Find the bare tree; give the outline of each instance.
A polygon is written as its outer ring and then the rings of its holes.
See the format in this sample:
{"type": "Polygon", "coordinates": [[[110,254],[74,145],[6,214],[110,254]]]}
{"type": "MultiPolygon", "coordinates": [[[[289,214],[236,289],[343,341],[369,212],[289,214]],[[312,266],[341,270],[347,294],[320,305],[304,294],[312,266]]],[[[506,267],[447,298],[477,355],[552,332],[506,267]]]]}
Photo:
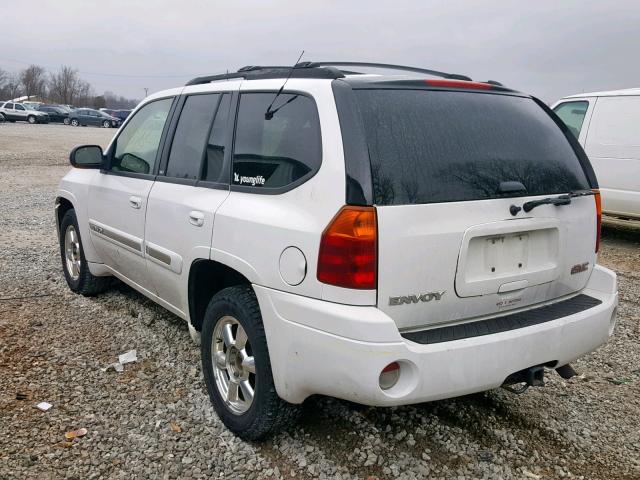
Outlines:
{"type": "Polygon", "coordinates": [[[13,99],[19,97],[21,90],[20,85],[20,81],[17,75],[13,74],[7,75],[6,86],[5,86],[8,99],[13,99]]]}
{"type": "Polygon", "coordinates": [[[76,94],[76,100],[79,106],[87,106],[93,103],[93,94],[91,85],[87,82],[83,80],[78,80],[76,94]]]}
{"type": "Polygon", "coordinates": [[[58,72],[54,74],[50,74],[49,87],[50,95],[54,101],[64,104],[72,104],[77,97],[80,81],[76,70],[68,66],[62,66],[58,72]]]}
{"type": "Polygon", "coordinates": [[[24,94],[27,96],[32,96],[36,95],[41,97],[45,96],[46,73],[45,69],[37,65],[30,65],[29,67],[23,70],[20,74],[20,80],[24,90],[24,94]]]}

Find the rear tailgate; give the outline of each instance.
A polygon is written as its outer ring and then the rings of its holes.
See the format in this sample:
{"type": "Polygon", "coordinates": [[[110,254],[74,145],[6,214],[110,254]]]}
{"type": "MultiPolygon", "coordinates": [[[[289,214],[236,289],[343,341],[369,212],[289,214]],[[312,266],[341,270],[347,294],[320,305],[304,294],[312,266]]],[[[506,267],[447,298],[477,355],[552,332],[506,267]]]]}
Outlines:
{"type": "Polygon", "coordinates": [[[591,185],[574,150],[554,120],[531,98],[503,93],[415,89],[355,90],[355,96],[362,114],[372,167],[374,194],[378,218],[378,307],[394,319],[400,329],[411,329],[463,320],[550,301],[577,292],[585,286],[595,261],[596,212],[594,196],[572,197],[570,204],[537,206],[528,212],[516,211],[529,201],[552,198],[571,192],[590,192],[591,185]]]}

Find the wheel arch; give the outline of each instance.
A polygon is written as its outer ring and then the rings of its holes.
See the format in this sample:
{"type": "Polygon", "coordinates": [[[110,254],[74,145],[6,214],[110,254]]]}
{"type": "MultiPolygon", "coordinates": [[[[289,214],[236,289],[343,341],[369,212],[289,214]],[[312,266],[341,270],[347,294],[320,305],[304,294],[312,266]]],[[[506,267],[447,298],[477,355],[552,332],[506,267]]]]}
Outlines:
{"type": "Polygon", "coordinates": [[[251,285],[252,282],[244,275],[237,270],[225,264],[215,260],[205,259],[196,259],[191,264],[188,277],[188,297],[189,319],[191,326],[201,332],[205,311],[212,297],[225,288],[238,285],[251,285]]]}
{"type": "Polygon", "coordinates": [[[75,208],[72,200],[64,196],[60,195],[55,198],[55,213],[56,227],[59,235],[60,231],[60,226],[63,218],[66,213],[70,210],[75,208]]]}

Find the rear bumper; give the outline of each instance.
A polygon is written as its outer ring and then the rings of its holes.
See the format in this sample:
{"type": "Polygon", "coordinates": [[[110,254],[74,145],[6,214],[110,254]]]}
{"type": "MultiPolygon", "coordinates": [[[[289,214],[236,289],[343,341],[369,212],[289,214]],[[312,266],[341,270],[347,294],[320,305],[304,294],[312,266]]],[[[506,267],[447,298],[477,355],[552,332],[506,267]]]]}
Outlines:
{"type": "Polygon", "coordinates": [[[489,335],[427,345],[415,343],[402,337],[391,319],[375,307],[361,307],[336,304],[255,286],[266,330],[275,384],[279,395],[288,402],[299,403],[312,394],[321,394],[369,405],[387,406],[416,403],[458,396],[499,387],[510,374],[535,365],[557,362],[556,366],[564,365],[595,349],[607,341],[613,329],[618,297],[615,273],[597,265],[587,286],[581,293],[599,299],[602,303],[590,309],[545,323],[489,335]],[[383,391],[379,386],[379,374],[384,367],[395,360],[401,364],[400,380],[391,390],[383,391]]]}

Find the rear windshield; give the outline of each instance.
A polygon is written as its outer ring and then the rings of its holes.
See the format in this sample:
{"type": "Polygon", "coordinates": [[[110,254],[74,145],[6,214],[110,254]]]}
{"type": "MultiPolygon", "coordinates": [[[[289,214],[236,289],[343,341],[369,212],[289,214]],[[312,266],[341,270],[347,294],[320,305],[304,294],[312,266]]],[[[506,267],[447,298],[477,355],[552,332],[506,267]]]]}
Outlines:
{"type": "Polygon", "coordinates": [[[504,197],[500,190],[500,182],[520,182],[527,190],[520,195],[547,195],[591,188],[575,152],[561,130],[542,108],[529,98],[506,95],[444,91],[379,89],[375,90],[353,90],[362,115],[371,163],[375,204],[394,205],[479,200],[504,197]]]}

